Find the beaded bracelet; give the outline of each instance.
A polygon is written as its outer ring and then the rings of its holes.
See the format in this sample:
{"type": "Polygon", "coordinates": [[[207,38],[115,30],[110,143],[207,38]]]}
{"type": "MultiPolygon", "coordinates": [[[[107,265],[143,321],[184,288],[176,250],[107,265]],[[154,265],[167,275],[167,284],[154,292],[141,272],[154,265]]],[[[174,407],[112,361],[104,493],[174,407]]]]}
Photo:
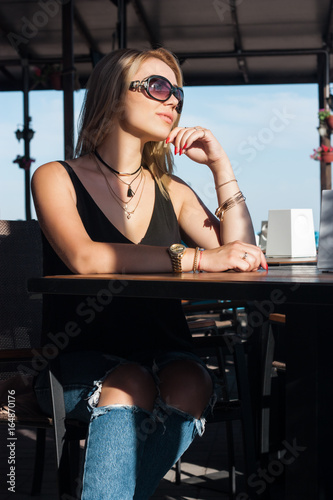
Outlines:
{"type": "Polygon", "coordinates": [[[229,198],[221,205],[216,209],[215,213],[216,217],[220,219],[221,222],[223,222],[224,214],[225,212],[233,207],[239,203],[243,202],[246,199],[240,190],[236,194],[229,198]]]}

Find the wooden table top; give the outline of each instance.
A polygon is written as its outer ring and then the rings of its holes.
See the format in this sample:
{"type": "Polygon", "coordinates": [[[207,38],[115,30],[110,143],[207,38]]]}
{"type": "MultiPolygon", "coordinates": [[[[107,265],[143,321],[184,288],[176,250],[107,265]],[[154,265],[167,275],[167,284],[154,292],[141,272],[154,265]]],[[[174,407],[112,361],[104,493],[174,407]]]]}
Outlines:
{"type": "Polygon", "coordinates": [[[333,304],[333,273],[320,273],[314,265],[286,266],[275,266],[267,271],[262,270],[248,273],[240,273],[231,271],[222,273],[184,273],[179,275],[170,273],[152,274],[111,274],[61,275],[30,279],[28,283],[28,291],[33,292],[53,294],[97,295],[106,289],[118,296],[174,298],[205,298],[209,299],[220,298],[254,300],[263,300],[272,294],[276,295],[280,292],[287,296],[288,302],[301,302],[306,303],[333,304]]]}

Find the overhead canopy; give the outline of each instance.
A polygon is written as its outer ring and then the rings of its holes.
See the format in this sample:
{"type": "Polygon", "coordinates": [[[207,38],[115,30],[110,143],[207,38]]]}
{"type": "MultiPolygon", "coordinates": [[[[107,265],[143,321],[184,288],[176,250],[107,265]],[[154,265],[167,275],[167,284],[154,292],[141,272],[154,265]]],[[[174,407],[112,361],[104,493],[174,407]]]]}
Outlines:
{"type": "MultiPolygon", "coordinates": [[[[118,47],[120,36],[126,46],[142,49],[162,45],[175,53],[181,61],[186,85],[220,85],[294,83],[311,83],[319,81],[318,63],[327,64],[326,58],[332,49],[332,0],[129,0],[126,7],[126,31],[122,34],[120,28],[118,2],[114,0],[74,0],[74,63],[78,81],[83,87],[95,61],[103,55],[118,47]],[[322,53],[322,63],[318,57],[322,53]]],[[[62,62],[62,25],[61,6],[70,0],[0,0],[0,90],[22,90],[21,59],[28,60],[32,87],[42,89],[54,86],[49,77],[62,62]]]]}

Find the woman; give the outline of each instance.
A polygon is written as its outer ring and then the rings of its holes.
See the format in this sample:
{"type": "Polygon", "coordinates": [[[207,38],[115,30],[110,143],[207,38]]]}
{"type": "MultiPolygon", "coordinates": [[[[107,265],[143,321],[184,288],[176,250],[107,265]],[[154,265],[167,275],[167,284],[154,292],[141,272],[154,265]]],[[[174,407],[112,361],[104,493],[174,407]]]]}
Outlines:
{"type": "MultiPolygon", "coordinates": [[[[81,117],[81,125],[75,159],[64,162],[51,162],[40,167],[33,176],[32,187],[37,214],[44,236],[44,270],[46,274],[218,271],[229,270],[250,271],[267,266],[263,254],[254,244],[254,234],[250,217],[227,156],[211,132],[201,127],[178,127],[183,100],[181,71],[174,57],[164,49],[139,52],[126,49],[114,52],[101,60],[92,73],[81,117]],[[172,174],[172,146],[175,154],[185,154],[194,162],[206,164],[214,176],[219,207],[215,218],[186,184],[172,174]]],[[[205,366],[191,351],[191,338],[178,300],[134,299],[117,297],[117,289],[103,290],[95,297],[46,297],[44,307],[44,341],[62,337],[62,345],[58,342],[64,387],[66,410],[69,416],[88,421],[91,412],[83,478],[82,499],[145,500],[152,495],[160,480],[186,449],[197,434],[203,434],[205,413],[210,405],[213,393],[212,380],[205,366]]],[[[43,411],[50,412],[44,372],[36,381],[36,392],[43,411]]]]}

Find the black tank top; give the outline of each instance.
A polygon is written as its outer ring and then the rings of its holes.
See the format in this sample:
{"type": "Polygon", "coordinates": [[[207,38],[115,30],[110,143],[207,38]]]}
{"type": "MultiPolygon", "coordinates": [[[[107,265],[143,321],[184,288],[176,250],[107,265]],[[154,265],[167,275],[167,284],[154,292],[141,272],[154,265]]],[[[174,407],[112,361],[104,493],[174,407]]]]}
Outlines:
{"type": "MultiPolygon", "coordinates": [[[[191,337],[179,300],[167,299],[125,298],[117,297],[116,290],[104,289],[97,297],[45,295],[43,303],[43,343],[54,345],[61,351],[95,350],[131,359],[154,353],[174,350],[191,351],[191,337]]],[[[64,162],[60,162],[69,174],[77,195],[77,209],[87,232],[93,241],[134,244],[120,232],[113,225],[96,204],[70,166],[64,162]]],[[[178,223],[171,200],[164,198],[155,181],[155,201],[154,208],[149,227],[140,244],[160,246],[169,246],[173,243],[181,241],[178,223]]],[[[44,267],[44,275],[73,274],[54,251],[43,235],[44,267]]]]}

